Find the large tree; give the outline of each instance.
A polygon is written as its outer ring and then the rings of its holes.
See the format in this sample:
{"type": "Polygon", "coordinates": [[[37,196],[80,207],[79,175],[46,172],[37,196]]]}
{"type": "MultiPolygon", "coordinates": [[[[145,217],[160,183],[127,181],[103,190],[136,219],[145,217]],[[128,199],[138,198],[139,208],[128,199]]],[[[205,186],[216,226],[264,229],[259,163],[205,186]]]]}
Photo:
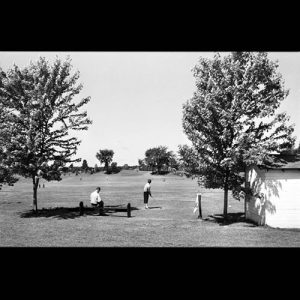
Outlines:
{"type": "Polygon", "coordinates": [[[204,187],[209,188],[224,188],[224,218],[227,219],[228,193],[229,189],[233,191],[233,195],[237,197],[244,181],[242,174],[246,167],[252,163],[267,166],[274,166],[277,162],[273,153],[280,152],[292,146],[295,140],[292,136],[293,126],[287,124],[289,117],[284,113],[278,113],[279,106],[289,93],[284,87],[284,83],[281,75],[278,71],[278,62],[271,61],[266,53],[234,52],[223,57],[217,52],[212,59],[200,58],[198,63],[192,71],[196,80],[196,91],[191,99],[183,105],[183,129],[192,143],[193,152],[197,153],[191,172],[204,176],[204,187]]]}
{"type": "Polygon", "coordinates": [[[114,154],[114,151],[109,149],[101,149],[96,153],[96,157],[100,162],[100,164],[104,163],[105,165],[106,172],[108,173],[109,169],[109,164],[112,162],[114,154]]]}
{"type": "Polygon", "coordinates": [[[172,151],[168,151],[168,148],[165,146],[157,146],[159,147],[150,148],[145,152],[145,156],[144,161],[146,165],[152,169],[152,171],[158,170],[157,171],[158,174],[161,173],[161,170],[164,165],[168,167],[171,163],[174,163],[175,157],[175,156],[172,151]]]}
{"type": "Polygon", "coordinates": [[[39,58],[38,62],[31,62],[28,66],[21,69],[16,65],[7,71],[0,70],[0,102],[5,105],[10,117],[9,122],[15,132],[11,142],[4,150],[5,156],[5,165],[10,166],[10,171],[32,179],[33,187],[33,207],[37,212],[37,190],[40,177],[46,180],[61,180],[61,169],[66,163],[79,161],[82,159],[74,157],[81,142],[78,138],[70,136],[70,131],[87,130],[91,121],[87,116],[87,112],[80,110],[91,98],[75,99],[82,89],[82,84],[78,84],[79,72],[71,73],[72,67],[70,57],[63,61],[57,58],[51,66],[45,58],[39,58]]]}

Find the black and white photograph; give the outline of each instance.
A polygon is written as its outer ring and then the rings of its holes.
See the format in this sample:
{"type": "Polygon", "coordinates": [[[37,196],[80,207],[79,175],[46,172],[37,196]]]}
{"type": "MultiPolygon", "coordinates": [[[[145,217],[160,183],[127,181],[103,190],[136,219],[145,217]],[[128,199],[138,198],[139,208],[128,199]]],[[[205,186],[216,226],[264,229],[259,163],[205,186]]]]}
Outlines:
{"type": "Polygon", "coordinates": [[[300,247],[300,52],[293,51],[9,51],[0,51],[0,248],[17,247],[180,248],[239,248],[300,247]]]}

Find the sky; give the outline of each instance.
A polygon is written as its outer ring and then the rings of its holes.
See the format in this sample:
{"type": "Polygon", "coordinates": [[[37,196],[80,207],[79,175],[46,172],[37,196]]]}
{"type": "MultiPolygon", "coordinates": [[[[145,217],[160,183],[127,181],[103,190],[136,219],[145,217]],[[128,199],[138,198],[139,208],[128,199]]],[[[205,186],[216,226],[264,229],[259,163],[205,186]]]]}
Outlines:
{"type": "MultiPolygon", "coordinates": [[[[191,70],[196,64],[200,57],[212,58],[215,52],[55,52],[0,52],[0,67],[5,71],[15,64],[21,67],[27,66],[31,61],[35,61],[41,56],[52,62],[57,57],[63,60],[68,56],[72,59],[73,71],[80,71],[79,81],[84,85],[79,98],[90,96],[92,100],[84,107],[93,123],[87,131],[76,132],[76,135],[82,142],[77,151],[77,156],[87,160],[88,166],[101,165],[94,155],[101,149],[112,149],[115,153],[113,159],[119,165],[138,165],[138,159],[143,159],[147,149],[163,145],[176,153],[180,144],[191,144],[183,132],[182,121],[182,105],[193,96],[195,89],[195,81],[191,70]]],[[[290,90],[289,96],[282,102],[279,112],[286,111],[295,127],[294,135],[297,136],[296,145],[298,146],[300,139],[300,105],[298,100],[300,96],[300,52],[269,52],[269,58],[280,61],[278,71],[282,74],[286,87],[290,90]]]]}

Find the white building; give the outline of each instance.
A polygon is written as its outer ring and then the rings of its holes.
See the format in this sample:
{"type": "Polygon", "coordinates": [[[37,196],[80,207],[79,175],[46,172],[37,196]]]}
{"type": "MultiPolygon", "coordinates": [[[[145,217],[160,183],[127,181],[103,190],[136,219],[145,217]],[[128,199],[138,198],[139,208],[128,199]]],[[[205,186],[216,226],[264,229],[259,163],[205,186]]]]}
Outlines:
{"type": "Polygon", "coordinates": [[[246,178],[248,186],[252,189],[253,195],[248,197],[245,206],[246,219],[252,220],[259,225],[267,225],[271,227],[282,228],[300,228],[300,160],[291,161],[277,168],[269,169],[261,168],[254,165],[249,167],[246,172],[246,178]]]}

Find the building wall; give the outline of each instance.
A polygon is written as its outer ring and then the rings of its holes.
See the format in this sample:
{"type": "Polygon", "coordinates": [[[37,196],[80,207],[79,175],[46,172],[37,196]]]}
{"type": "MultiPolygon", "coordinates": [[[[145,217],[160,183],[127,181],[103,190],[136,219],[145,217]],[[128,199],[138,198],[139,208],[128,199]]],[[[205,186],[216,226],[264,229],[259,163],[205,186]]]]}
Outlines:
{"type": "MultiPolygon", "coordinates": [[[[253,220],[256,224],[261,225],[265,225],[265,219],[263,213],[263,200],[259,198],[261,197],[255,196],[248,197],[250,196],[247,197],[248,201],[246,201],[246,219],[253,220]]],[[[255,166],[253,166],[248,169],[247,174],[247,180],[249,183],[249,187],[251,187],[255,192],[256,193],[260,194],[261,193],[265,193],[265,170],[261,170],[255,166]]]]}
{"type": "Polygon", "coordinates": [[[246,217],[260,225],[268,225],[272,227],[287,228],[300,228],[300,170],[261,170],[253,165],[248,172],[248,180],[255,193],[261,194],[262,198],[257,195],[252,196],[246,204],[246,217]]]}
{"type": "Polygon", "coordinates": [[[272,207],[266,210],[266,224],[273,227],[286,228],[300,228],[300,170],[272,170],[267,173],[266,179],[271,183],[269,188],[267,197],[272,207]]]}

